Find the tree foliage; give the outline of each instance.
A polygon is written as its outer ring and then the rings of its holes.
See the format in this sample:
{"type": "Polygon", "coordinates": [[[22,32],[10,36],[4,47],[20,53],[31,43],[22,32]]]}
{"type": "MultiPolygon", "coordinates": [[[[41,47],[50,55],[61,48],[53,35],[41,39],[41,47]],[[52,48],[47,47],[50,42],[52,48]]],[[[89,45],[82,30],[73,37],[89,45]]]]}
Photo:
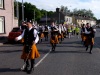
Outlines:
{"type": "MultiPolygon", "coordinates": [[[[26,2],[24,4],[24,20],[34,20],[34,16],[35,17],[35,21],[39,21],[42,16],[43,18],[44,14],[45,16],[47,12],[48,13],[48,17],[49,16],[55,12],[49,11],[47,11],[43,9],[41,10],[39,9],[34,5],[30,3],[26,2]]],[[[19,8],[19,19],[21,22],[22,18],[22,3],[20,2],[18,2],[19,8]]],[[[16,9],[17,5],[15,1],[14,3],[15,15],[16,18],[16,12],[17,10],[16,9]]]]}
{"type": "MultiPolygon", "coordinates": [[[[30,3],[26,2],[24,4],[24,20],[28,19],[29,20],[33,20],[35,16],[35,21],[39,21],[41,17],[46,16],[46,12],[48,16],[50,16],[55,12],[51,11],[47,11],[43,9],[41,10],[39,9],[34,5],[30,3]],[[35,10],[35,15],[34,13],[35,10]]],[[[78,14],[79,16],[79,14],[83,16],[86,16],[96,19],[96,17],[94,17],[94,15],[91,10],[81,9],[74,9],[73,12],[70,11],[67,6],[61,6],[60,10],[61,8],[61,10],[65,15],[70,14],[78,14]]],[[[19,19],[21,22],[22,18],[22,3],[20,2],[18,2],[19,8],[18,6],[19,10],[19,19]]],[[[15,17],[17,13],[16,14],[17,10],[16,9],[17,5],[15,1],[14,3],[15,13],[15,17]]]]}
{"type": "Polygon", "coordinates": [[[72,13],[67,7],[68,6],[61,6],[60,8],[62,12],[64,12],[66,14],[71,14],[84,16],[91,18],[96,19],[96,17],[94,17],[94,15],[92,11],[91,10],[81,9],[76,9],[78,8],[73,9],[72,13]]]}

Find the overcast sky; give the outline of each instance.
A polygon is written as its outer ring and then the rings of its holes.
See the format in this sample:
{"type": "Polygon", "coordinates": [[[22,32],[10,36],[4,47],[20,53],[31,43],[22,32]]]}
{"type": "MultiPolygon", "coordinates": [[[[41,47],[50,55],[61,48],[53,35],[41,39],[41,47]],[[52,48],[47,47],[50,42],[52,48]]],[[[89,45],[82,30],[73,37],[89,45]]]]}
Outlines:
{"type": "MultiPolygon", "coordinates": [[[[87,9],[88,10],[89,9],[93,11],[91,12],[93,12],[95,17],[98,19],[100,19],[100,7],[99,9],[100,5],[100,0],[22,0],[25,2],[29,2],[36,6],[36,7],[40,9],[44,9],[48,11],[55,11],[57,7],[60,7],[61,5],[69,7],[67,8],[71,10],[71,11],[76,8],[79,9],[87,9]]],[[[21,2],[23,1],[21,0],[16,0],[21,2]]]]}

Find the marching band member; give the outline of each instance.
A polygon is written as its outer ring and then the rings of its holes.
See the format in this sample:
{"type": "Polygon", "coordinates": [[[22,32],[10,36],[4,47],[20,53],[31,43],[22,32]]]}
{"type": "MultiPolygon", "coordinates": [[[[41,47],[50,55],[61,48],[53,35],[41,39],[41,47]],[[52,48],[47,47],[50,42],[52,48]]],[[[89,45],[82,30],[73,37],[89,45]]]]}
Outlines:
{"type": "Polygon", "coordinates": [[[57,35],[58,35],[58,29],[56,25],[55,27],[54,21],[51,26],[51,37],[50,42],[52,47],[52,51],[55,51],[56,45],[57,44],[59,43],[57,35]]]}
{"type": "Polygon", "coordinates": [[[42,39],[44,38],[44,32],[43,34],[44,30],[44,27],[43,26],[39,26],[39,39],[42,43],[42,39]]]}
{"type": "Polygon", "coordinates": [[[86,50],[87,52],[89,44],[90,46],[90,52],[88,53],[92,54],[92,50],[94,43],[94,36],[95,32],[93,28],[89,26],[91,25],[88,23],[86,25],[87,27],[85,29],[86,43],[85,42],[86,50]]]}
{"type": "Polygon", "coordinates": [[[58,26],[58,32],[59,30],[58,34],[58,38],[61,44],[62,40],[62,25],[60,23],[58,26]]]}
{"type": "Polygon", "coordinates": [[[64,38],[64,32],[65,32],[64,28],[64,24],[61,24],[61,39],[63,42],[64,38]]]}
{"type": "Polygon", "coordinates": [[[84,44],[85,45],[86,36],[85,35],[85,25],[84,23],[81,27],[81,37],[82,41],[84,44]]]}
{"type": "Polygon", "coordinates": [[[24,38],[24,48],[23,48],[23,52],[22,52],[21,59],[24,59],[25,62],[26,62],[26,65],[23,71],[27,72],[27,73],[29,73],[29,74],[32,73],[34,69],[34,62],[36,57],[37,58],[40,57],[40,55],[39,53],[36,46],[36,43],[39,41],[39,37],[38,37],[37,30],[32,27],[32,23],[31,22],[27,22],[27,29],[25,29],[21,35],[15,38],[16,41],[21,40],[22,38],[24,38]],[[31,66],[30,69],[28,70],[29,67],[29,59],[31,64],[31,66]],[[29,55],[29,57],[27,57],[29,55]],[[27,58],[28,58],[28,59],[27,58]],[[27,59],[27,60],[26,59],[27,59]],[[26,61],[25,60],[26,60],[26,61]]]}
{"type": "Polygon", "coordinates": [[[46,41],[48,41],[48,26],[46,24],[44,31],[45,42],[46,41]]]}

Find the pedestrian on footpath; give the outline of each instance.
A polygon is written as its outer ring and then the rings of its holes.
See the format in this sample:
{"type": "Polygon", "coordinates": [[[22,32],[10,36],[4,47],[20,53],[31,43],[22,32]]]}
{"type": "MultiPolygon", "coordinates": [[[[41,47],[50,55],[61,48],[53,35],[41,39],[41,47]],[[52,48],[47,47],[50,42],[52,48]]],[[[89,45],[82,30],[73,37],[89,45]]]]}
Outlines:
{"type": "Polygon", "coordinates": [[[37,49],[36,44],[39,40],[38,34],[37,30],[32,27],[32,23],[28,21],[27,24],[27,29],[25,29],[21,35],[15,38],[16,41],[21,40],[23,37],[24,39],[24,47],[22,52],[21,59],[24,59],[24,61],[26,64],[24,69],[22,70],[28,73],[29,74],[31,74],[32,73],[34,69],[35,59],[36,58],[40,57],[40,55],[37,49]],[[30,59],[30,63],[29,65],[29,61],[30,59]],[[29,68],[30,66],[30,70],[29,68]]]}

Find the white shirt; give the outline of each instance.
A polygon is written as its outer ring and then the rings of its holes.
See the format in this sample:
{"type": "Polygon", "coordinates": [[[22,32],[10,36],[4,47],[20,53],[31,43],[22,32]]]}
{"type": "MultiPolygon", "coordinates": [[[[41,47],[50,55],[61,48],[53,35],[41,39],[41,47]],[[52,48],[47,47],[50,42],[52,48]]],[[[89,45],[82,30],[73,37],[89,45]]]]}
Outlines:
{"type": "Polygon", "coordinates": [[[86,27],[85,29],[85,34],[90,34],[90,31],[87,31],[86,27]]]}
{"type": "MultiPolygon", "coordinates": [[[[38,33],[36,29],[34,29],[33,33],[34,37],[36,37],[35,41],[33,42],[37,43],[39,40],[39,38],[38,33]]],[[[23,33],[19,36],[17,37],[19,41],[20,40],[24,37],[25,30],[23,30],[23,33]]],[[[32,27],[28,29],[30,30],[29,31],[33,28],[32,27]]]]}

